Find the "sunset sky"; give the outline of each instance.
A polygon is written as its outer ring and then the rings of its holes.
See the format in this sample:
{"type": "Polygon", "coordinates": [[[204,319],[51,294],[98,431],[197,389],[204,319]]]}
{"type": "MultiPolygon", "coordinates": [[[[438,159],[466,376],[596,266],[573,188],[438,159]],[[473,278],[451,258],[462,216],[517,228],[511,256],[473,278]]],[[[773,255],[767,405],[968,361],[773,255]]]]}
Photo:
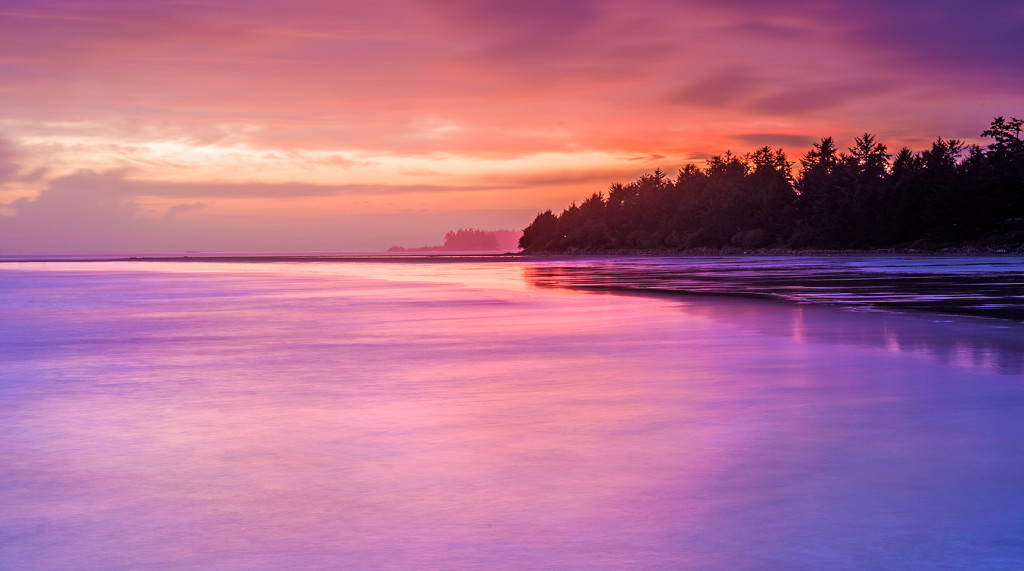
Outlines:
{"type": "Polygon", "coordinates": [[[784,148],[794,162],[821,136],[834,136],[843,148],[867,130],[891,147],[920,150],[940,135],[975,142],[995,115],[1024,116],[1024,2],[995,0],[886,2],[619,0],[453,0],[45,1],[0,0],[0,252],[366,250],[440,243],[446,231],[457,228],[520,229],[543,209],[555,209],[659,167],[673,175],[681,165],[730,150],[742,153],[763,145],[784,148]]]}

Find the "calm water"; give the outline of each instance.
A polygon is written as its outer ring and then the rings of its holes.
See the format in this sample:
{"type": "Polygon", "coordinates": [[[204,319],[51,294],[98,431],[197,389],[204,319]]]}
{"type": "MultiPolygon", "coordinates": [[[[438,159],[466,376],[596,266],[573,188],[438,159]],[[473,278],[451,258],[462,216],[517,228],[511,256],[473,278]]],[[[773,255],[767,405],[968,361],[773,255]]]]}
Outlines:
{"type": "Polygon", "coordinates": [[[713,296],[630,296],[575,290],[573,286],[636,287],[638,275],[684,273],[595,263],[487,260],[470,262],[224,263],[220,262],[0,263],[0,569],[323,569],[356,568],[1020,569],[1024,564],[1024,326],[1020,321],[844,308],[713,296]]]}

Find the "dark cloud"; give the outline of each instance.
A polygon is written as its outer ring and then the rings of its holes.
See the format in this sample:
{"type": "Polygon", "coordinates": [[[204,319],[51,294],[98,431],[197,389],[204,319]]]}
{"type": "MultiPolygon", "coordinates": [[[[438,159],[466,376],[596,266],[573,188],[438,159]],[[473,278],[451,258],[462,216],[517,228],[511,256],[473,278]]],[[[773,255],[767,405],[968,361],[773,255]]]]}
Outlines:
{"type": "Polygon", "coordinates": [[[57,179],[34,200],[22,198],[7,205],[13,216],[0,216],[0,247],[9,252],[35,252],[125,248],[130,250],[133,246],[130,237],[139,233],[144,223],[136,217],[140,207],[118,190],[107,184],[108,178],[90,173],[57,179]]]}
{"type": "Polygon", "coordinates": [[[776,148],[809,148],[816,139],[807,135],[776,133],[747,133],[743,134],[736,134],[729,136],[732,140],[755,147],[759,147],[768,146],[776,148]]]}
{"type": "Polygon", "coordinates": [[[710,152],[705,151],[701,152],[694,152],[686,154],[683,161],[691,163],[697,161],[705,161],[711,158],[717,154],[710,152]]]}
{"type": "Polygon", "coordinates": [[[34,200],[21,198],[8,205],[16,212],[18,218],[31,218],[41,215],[48,216],[52,215],[65,216],[71,219],[96,216],[124,219],[133,217],[137,210],[137,206],[118,184],[123,182],[120,172],[99,174],[88,171],[83,171],[74,175],[57,179],[34,200]]]}
{"type": "Polygon", "coordinates": [[[654,153],[650,154],[632,157],[627,160],[634,161],[657,161],[665,159],[665,155],[654,153]]]}
{"type": "Polygon", "coordinates": [[[745,68],[737,67],[731,67],[703,77],[679,90],[672,99],[675,103],[694,104],[710,107],[728,107],[750,95],[751,91],[760,87],[763,81],[745,68]]]}
{"type": "Polygon", "coordinates": [[[799,115],[837,108],[850,102],[889,94],[896,88],[891,80],[864,77],[856,80],[831,81],[816,83],[799,83],[789,86],[773,94],[754,98],[747,106],[756,112],[784,115],[799,115]]]}
{"type": "Polygon", "coordinates": [[[890,95],[900,87],[896,80],[882,77],[868,76],[839,80],[815,81],[797,77],[771,76],[764,73],[756,74],[745,68],[731,66],[720,71],[703,77],[676,92],[669,100],[677,104],[700,105],[712,108],[741,109],[767,114],[797,116],[841,107],[850,102],[875,97],[890,95]]]}

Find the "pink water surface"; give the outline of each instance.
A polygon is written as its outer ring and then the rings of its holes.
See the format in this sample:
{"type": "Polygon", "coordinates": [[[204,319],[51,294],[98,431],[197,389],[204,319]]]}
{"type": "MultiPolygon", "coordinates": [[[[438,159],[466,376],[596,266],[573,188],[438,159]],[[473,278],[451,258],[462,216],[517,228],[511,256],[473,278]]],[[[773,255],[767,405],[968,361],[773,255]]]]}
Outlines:
{"type": "Polygon", "coordinates": [[[680,568],[713,569],[1020,568],[1024,563],[1024,395],[1022,326],[1012,322],[841,310],[776,302],[700,297],[640,297],[533,287],[530,278],[543,262],[433,264],[405,263],[49,263],[0,265],[0,569],[680,568]]]}

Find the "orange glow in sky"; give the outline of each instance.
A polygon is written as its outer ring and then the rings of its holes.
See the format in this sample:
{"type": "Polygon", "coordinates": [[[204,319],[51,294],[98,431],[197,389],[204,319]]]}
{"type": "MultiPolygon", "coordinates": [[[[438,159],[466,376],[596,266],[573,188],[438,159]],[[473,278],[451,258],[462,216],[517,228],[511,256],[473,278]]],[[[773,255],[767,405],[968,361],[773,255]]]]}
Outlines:
{"type": "Polygon", "coordinates": [[[656,168],[671,172],[729,149],[742,153],[764,145],[784,148],[794,162],[820,137],[833,135],[842,146],[867,130],[893,148],[920,149],[939,136],[974,141],[995,115],[1022,116],[1024,9],[1010,1],[971,6],[946,1],[823,6],[790,0],[778,3],[641,0],[520,0],[250,1],[13,1],[0,10],[0,251],[362,250],[435,244],[454,227],[522,229],[540,209],[556,209],[656,168]]]}

